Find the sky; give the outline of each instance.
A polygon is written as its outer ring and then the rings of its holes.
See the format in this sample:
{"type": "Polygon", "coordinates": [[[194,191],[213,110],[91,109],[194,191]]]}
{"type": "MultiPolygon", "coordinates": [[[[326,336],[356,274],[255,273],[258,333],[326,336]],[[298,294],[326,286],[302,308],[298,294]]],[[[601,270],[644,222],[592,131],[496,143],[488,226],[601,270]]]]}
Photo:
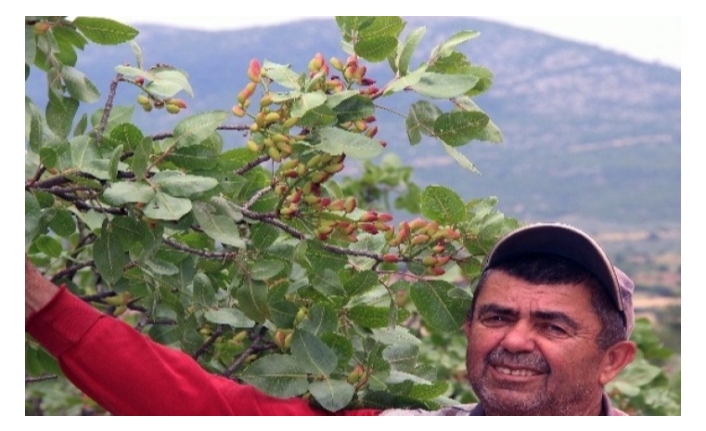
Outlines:
{"type": "MultiPolygon", "coordinates": [[[[480,18],[538,31],[560,37],[597,46],[620,53],[629,55],[640,60],[659,63],[676,68],[681,68],[681,17],[675,16],[660,17],[654,16],[512,16],[489,15],[480,18]]],[[[142,15],[140,16],[115,16],[116,19],[139,27],[139,24],[156,24],[203,30],[226,30],[278,24],[311,18],[332,19],[331,16],[224,16],[217,17],[205,16],[177,16],[171,17],[142,15]]]]}

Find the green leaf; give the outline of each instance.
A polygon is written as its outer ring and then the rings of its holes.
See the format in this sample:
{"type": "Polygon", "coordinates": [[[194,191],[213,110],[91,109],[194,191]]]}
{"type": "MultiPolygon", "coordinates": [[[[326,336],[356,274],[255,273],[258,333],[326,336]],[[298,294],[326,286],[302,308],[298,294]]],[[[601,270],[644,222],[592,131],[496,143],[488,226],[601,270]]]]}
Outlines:
{"type": "Polygon", "coordinates": [[[463,168],[469,171],[477,174],[480,173],[477,169],[475,165],[463,154],[457,149],[446,144],[442,143],[444,150],[463,168]]]}
{"type": "Polygon", "coordinates": [[[227,325],[236,328],[249,328],[254,326],[255,322],[245,316],[242,311],[232,308],[223,308],[215,310],[209,310],[204,313],[204,318],[210,322],[217,324],[227,325]]]}
{"type": "Polygon", "coordinates": [[[334,108],[334,112],[337,114],[339,124],[349,121],[353,121],[366,118],[373,115],[375,112],[375,108],[373,102],[370,98],[359,95],[355,95],[345,99],[334,108]]]}
{"type": "Polygon", "coordinates": [[[360,22],[360,26],[358,28],[358,36],[359,40],[365,40],[378,39],[387,36],[397,38],[403,29],[404,29],[405,23],[400,17],[388,16],[375,16],[373,20],[369,21],[363,18],[360,22]]]}
{"type": "Polygon", "coordinates": [[[32,26],[25,25],[25,61],[26,65],[30,65],[34,63],[36,53],[37,49],[36,39],[36,35],[32,26]]]}
{"type": "Polygon", "coordinates": [[[49,101],[46,108],[46,120],[49,127],[58,137],[65,139],[70,133],[75,115],[78,109],[79,103],[76,99],[68,97],[64,97],[60,99],[54,96],[50,93],[49,101]]]}
{"type": "Polygon", "coordinates": [[[214,178],[197,176],[184,174],[178,171],[163,171],[157,173],[152,177],[152,181],[157,185],[160,190],[172,196],[179,197],[193,197],[211,189],[218,185],[218,181],[214,178]]]}
{"type": "Polygon", "coordinates": [[[306,112],[306,114],[300,119],[298,124],[301,126],[310,127],[321,127],[329,125],[335,122],[337,118],[333,109],[326,105],[321,105],[306,112]]]}
{"type": "Polygon", "coordinates": [[[44,137],[42,116],[39,110],[29,97],[25,97],[25,139],[29,139],[29,148],[36,153],[39,153],[44,137]]]}
{"type": "Polygon", "coordinates": [[[124,267],[128,262],[128,257],[123,253],[117,233],[107,219],[104,219],[101,231],[93,246],[93,256],[96,267],[104,281],[110,285],[114,283],[122,277],[124,267]]]}
{"type": "Polygon", "coordinates": [[[109,135],[111,140],[121,145],[126,149],[132,151],[138,146],[144,137],[142,132],[136,125],[129,123],[121,123],[112,128],[109,135]]]}
{"type": "Polygon", "coordinates": [[[239,248],[245,248],[245,242],[240,236],[240,232],[233,218],[222,211],[217,207],[211,203],[205,202],[194,202],[193,207],[193,213],[202,230],[210,237],[224,244],[227,244],[239,248]]]}
{"type": "Polygon", "coordinates": [[[410,391],[409,394],[410,397],[423,400],[431,400],[440,396],[444,395],[448,390],[450,386],[448,382],[443,381],[439,381],[431,384],[415,384],[410,391]]]}
{"type": "Polygon", "coordinates": [[[67,26],[53,26],[51,31],[55,37],[58,41],[66,41],[71,45],[79,49],[83,50],[88,43],[88,40],[74,29],[73,27],[67,26]]]}
{"type": "Polygon", "coordinates": [[[344,381],[326,379],[325,381],[314,382],[309,385],[309,391],[320,405],[325,409],[331,412],[335,412],[340,410],[347,406],[352,399],[355,392],[354,387],[348,383],[344,381]]]}
{"type": "Polygon", "coordinates": [[[25,251],[28,249],[31,242],[38,232],[39,222],[41,215],[41,209],[39,203],[33,194],[25,190],[25,251]]]}
{"type": "Polygon", "coordinates": [[[224,111],[211,111],[188,117],[178,123],[174,129],[173,133],[175,138],[174,144],[177,148],[182,147],[197,145],[210,136],[226,119],[229,115],[224,111]]]}
{"type": "Polygon", "coordinates": [[[322,271],[317,271],[311,274],[309,278],[314,289],[327,296],[343,296],[344,291],[337,273],[327,268],[322,271]]]}
{"type": "Polygon", "coordinates": [[[389,56],[394,53],[398,43],[397,36],[380,36],[374,38],[364,39],[356,43],[354,46],[355,53],[362,58],[372,62],[378,62],[384,60],[389,56]]]}
{"type": "Polygon", "coordinates": [[[100,97],[100,93],[93,83],[81,72],[70,66],[64,65],[61,70],[61,75],[66,86],[66,89],[72,97],[86,103],[92,103],[97,101],[100,97]]]}
{"type": "Polygon", "coordinates": [[[251,235],[251,244],[255,250],[263,251],[264,250],[273,244],[279,236],[280,231],[276,228],[266,223],[258,223],[250,227],[251,235]]]}
{"type": "Polygon", "coordinates": [[[337,357],[331,349],[317,337],[306,330],[299,329],[295,331],[292,339],[291,350],[292,357],[296,359],[298,363],[302,365],[307,372],[315,376],[327,376],[336,369],[338,361],[337,357]]]}
{"type": "Polygon", "coordinates": [[[236,292],[236,297],[240,309],[244,312],[246,316],[257,322],[264,322],[270,317],[270,312],[267,300],[267,286],[261,281],[244,278],[242,286],[236,292]]]}
{"type": "Polygon", "coordinates": [[[390,365],[392,370],[407,372],[412,372],[416,366],[417,358],[419,354],[419,346],[415,344],[394,344],[386,347],[382,353],[383,357],[390,365]]]}
{"type": "Polygon", "coordinates": [[[404,76],[399,77],[393,81],[390,85],[386,86],[383,95],[388,95],[400,91],[404,90],[411,87],[419,82],[426,72],[427,66],[423,65],[414,71],[404,76]]]}
{"type": "MultiPolygon", "coordinates": [[[[124,123],[129,123],[133,117],[135,106],[113,106],[110,112],[104,131],[104,133],[109,135],[113,128],[124,123]]],[[[104,108],[100,108],[91,115],[91,123],[94,128],[98,128],[102,119],[104,108]]]]}
{"type": "Polygon", "coordinates": [[[154,252],[157,247],[161,244],[163,229],[159,226],[150,229],[145,222],[131,217],[116,216],[112,220],[112,228],[121,243],[122,249],[126,251],[140,247],[140,258],[148,256],[154,252]]]}
{"type": "Polygon", "coordinates": [[[360,305],[352,308],[347,312],[347,317],[357,324],[367,328],[378,328],[387,327],[389,322],[389,308],[375,307],[364,305],[360,305]]]}
{"type": "Polygon", "coordinates": [[[489,117],[485,114],[481,112],[465,112],[455,111],[457,112],[445,113],[439,116],[434,125],[434,132],[443,142],[453,147],[461,146],[469,142],[477,136],[485,128],[489,121],[489,117]]]}
{"type": "Polygon", "coordinates": [[[373,16],[336,16],[335,20],[344,39],[344,40],[349,42],[352,40],[351,35],[359,30],[371,25],[376,18],[373,16]]]}
{"type": "Polygon", "coordinates": [[[468,30],[456,33],[444,42],[435,47],[432,52],[431,57],[445,57],[451,54],[458,45],[479,36],[481,32],[468,30]]]}
{"type": "Polygon", "coordinates": [[[147,184],[135,182],[117,182],[119,183],[114,183],[104,191],[102,197],[105,202],[115,206],[120,206],[129,203],[148,203],[155,197],[155,190],[147,184]]]}
{"type": "Polygon", "coordinates": [[[99,154],[94,142],[86,135],[81,135],[70,140],[71,160],[74,168],[80,171],[85,171],[83,172],[91,171],[94,165],[93,162],[99,158],[99,154]]]}
{"type": "Polygon", "coordinates": [[[82,32],[85,37],[95,43],[103,45],[115,45],[129,41],[135,38],[140,33],[132,27],[107,18],[79,17],[73,20],[73,24],[82,32]]]}
{"type": "MultiPolygon", "coordinates": [[[[496,143],[503,143],[503,137],[502,133],[498,127],[493,121],[489,119],[487,125],[474,136],[474,139],[496,143]]],[[[456,99],[457,105],[467,111],[478,112],[482,112],[480,109],[470,97],[464,97],[456,99]]]]}
{"type": "Polygon", "coordinates": [[[465,204],[461,198],[451,189],[441,186],[428,186],[422,194],[421,205],[422,215],[443,225],[450,225],[458,223],[466,219],[466,215],[465,204]]]}
{"type": "Polygon", "coordinates": [[[426,324],[440,331],[451,332],[458,331],[461,327],[464,321],[466,313],[470,305],[470,300],[466,300],[450,297],[447,293],[455,287],[451,284],[441,280],[422,280],[412,285],[410,291],[410,296],[426,324]]]}
{"type": "Polygon", "coordinates": [[[189,199],[173,197],[158,190],[151,201],[144,206],[144,214],[148,217],[159,220],[177,220],[188,213],[192,210],[192,204],[189,199]]]}
{"type": "Polygon", "coordinates": [[[418,144],[421,140],[422,135],[429,136],[434,136],[434,126],[436,119],[443,113],[440,109],[428,101],[420,100],[411,105],[405,123],[408,137],[412,145],[418,144]]]}
{"type": "Polygon", "coordinates": [[[246,382],[273,396],[283,398],[293,397],[305,393],[309,386],[307,373],[302,365],[292,356],[279,354],[273,354],[261,358],[254,362],[243,371],[241,378],[246,382]]]}
{"type": "Polygon", "coordinates": [[[34,240],[34,244],[40,252],[45,254],[50,257],[56,258],[60,257],[62,251],[62,247],[60,243],[54,238],[50,236],[46,235],[41,235],[34,240]]]}
{"type": "Polygon", "coordinates": [[[313,240],[309,240],[304,243],[306,246],[305,256],[306,260],[305,265],[311,273],[322,272],[326,269],[336,272],[342,269],[347,263],[347,257],[344,255],[336,254],[324,249],[322,244],[318,241],[313,240]]]}
{"type": "Polygon", "coordinates": [[[291,70],[290,66],[273,63],[265,60],[262,66],[262,75],[271,79],[283,87],[294,90],[300,90],[303,84],[303,82],[300,76],[291,70]]]}
{"type": "Polygon", "coordinates": [[[188,81],[188,75],[183,71],[173,68],[162,68],[155,70],[151,70],[152,78],[152,82],[147,87],[150,91],[154,91],[152,86],[158,86],[168,84],[174,85],[177,89],[174,93],[169,94],[165,93],[158,93],[166,97],[171,97],[179,91],[183,90],[192,97],[194,96],[193,91],[188,81]]]}
{"type": "Polygon", "coordinates": [[[152,152],[152,148],[153,142],[151,136],[145,136],[134,150],[133,156],[128,161],[128,165],[135,175],[136,180],[143,180],[145,179],[150,160],[149,159],[152,152]]]}
{"type": "Polygon", "coordinates": [[[333,333],[337,327],[337,313],[334,308],[326,304],[318,303],[313,306],[309,311],[308,315],[308,319],[303,320],[300,325],[301,328],[317,336],[321,336],[327,333],[333,333]]]}
{"type": "Polygon", "coordinates": [[[415,50],[426,32],[426,27],[418,27],[408,34],[401,51],[398,61],[398,69],[402,77],[409,72],[409,65],[415,50]]]}
{"type": "Polygon", "coordinates": [[[479,80],[476,76],[469,74],[442,74],[431,72],[426,72],[420,77],[419,81],[411,86],[413,90],[422,95],[432,98],[450,98],[462,95],[474,87],[479,80]]]}
{"type": "Polygon", "coordinates": [[[327,99],[327,97],[324,93],[320,91],[315,92],[307,93],[298,98],[293,104],[291,111],[291,116],[296,117],[302,117],[307,112],[325,103],[327,99]]]}
{"type": "Polygon", "coordinates": [[[384,148],[379,142],[359,134],[346,131],[338,128],[329,127],[321,129],[318,133],[322,142],[315,148],[333,155],[339,155],[344,153],[349,157],[362,160],[369,159],[376,157],[382,153],[384,148]]]}
{"type": "Polygon", "coordinates": [[[116,181],[121,157],[123,153],[123,145],[119,145],[114,148],[109,159],[108,168],[108,176],[111,181],[116,181]]]}
{"type": "Polygon", "coordinates": [[[76,231],[76,224],[71,212],[63,209],[58,209],[56,215],[52,219],[49,226],[53,232],[62,237],[67,237],[72,234],[76,231]]]}
{"type": "Polygon", "coordinates": [[[356,296],[362,294],[371,289],[379,284],[379,279],[376,273],[370,270],[358,271],[349,279],[344,284],[344,288],[349,296],[356,296]]]}
{"type": "Polygon", "coordinates": [[[255,280],[267,280],[273,277],[282,271],[285,267],[284,263],[280,261],[276,260],[258,260],[254,262],[251,273],[251,277],[255,280]]]}

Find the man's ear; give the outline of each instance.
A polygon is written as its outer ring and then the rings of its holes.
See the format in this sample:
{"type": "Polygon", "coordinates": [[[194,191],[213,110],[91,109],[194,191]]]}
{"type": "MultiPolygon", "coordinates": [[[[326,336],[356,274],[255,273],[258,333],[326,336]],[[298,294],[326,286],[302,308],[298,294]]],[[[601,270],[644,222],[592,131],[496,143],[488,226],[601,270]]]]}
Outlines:
{"type": "Polygon", "coordinates": [[[621,341],[608,348],[604,354],[600,378],[601,385],[605,385],[612,380],[634,359],[636,352],[636,346],[633,342],[627,341],[621,341]]]}

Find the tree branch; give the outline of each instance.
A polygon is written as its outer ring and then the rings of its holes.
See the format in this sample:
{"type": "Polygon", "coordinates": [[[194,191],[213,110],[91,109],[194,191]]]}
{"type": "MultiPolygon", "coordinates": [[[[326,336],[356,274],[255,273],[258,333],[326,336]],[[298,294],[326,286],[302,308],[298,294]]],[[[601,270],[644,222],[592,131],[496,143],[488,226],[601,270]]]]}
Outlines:
{"type": "Polygon", "coordinates": [[[37,383],[40,382],[50,380],[55,380],[59,377],[56,375],[44,375],[46,376],[33,377],[35,378],[30,377],[26,377],[25,380],[25,384],[37,383]]]}
{"type": "Polygon", "coordinates": [[[268,331],[266,327],[262,326],[253,340],[250,346],[244,351],[239,355],[235,362],[228,367],[221,375],[228,377],[239,367],[243,364],[250,355],[267,349],[271,348],[271,346],[260,346],[259,344],[262,339],[268,331]]]}
{"type": "Polygon", "coordinates": [[[119,82],[123,80],[123,74],[117,74],[115,78],[112,80],[103,112],[98,128],[96,130],[96,145],[100,146],[104,131],[107,125],[108,120],[113,107],[113,103],[119,82]]]}
{"type": "Polygon", "coordinates": [[[223,332],[222,325],[218,324],[216,328],[213,333],[197,350],[192,356],[193,359],[196,360],[204,353],[208,350],[211,345],[217,340],[217,338],[221,336],[223,332]]]}

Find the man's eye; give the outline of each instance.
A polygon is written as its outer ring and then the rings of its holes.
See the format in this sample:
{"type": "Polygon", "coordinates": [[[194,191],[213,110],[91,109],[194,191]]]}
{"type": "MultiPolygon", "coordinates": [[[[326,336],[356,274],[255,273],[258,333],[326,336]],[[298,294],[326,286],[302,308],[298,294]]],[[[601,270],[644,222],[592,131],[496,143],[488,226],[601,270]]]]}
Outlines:
{"type": "Polygon", "coordinates": [[[485,325],[490,326],[496,326],[501,325],[507,322],[508,318],[507,320],[504,316],[494,315],[496,316],[488,316],[483,318],[482,321],[485,325]]]}
{"type": "Polygon", "coordinates": [[[548,324],[544,326],[544,330],[549,333],[553,335],[566,335],[567,333],[563,328],[557,325],[552,324],[548,324]]]}

